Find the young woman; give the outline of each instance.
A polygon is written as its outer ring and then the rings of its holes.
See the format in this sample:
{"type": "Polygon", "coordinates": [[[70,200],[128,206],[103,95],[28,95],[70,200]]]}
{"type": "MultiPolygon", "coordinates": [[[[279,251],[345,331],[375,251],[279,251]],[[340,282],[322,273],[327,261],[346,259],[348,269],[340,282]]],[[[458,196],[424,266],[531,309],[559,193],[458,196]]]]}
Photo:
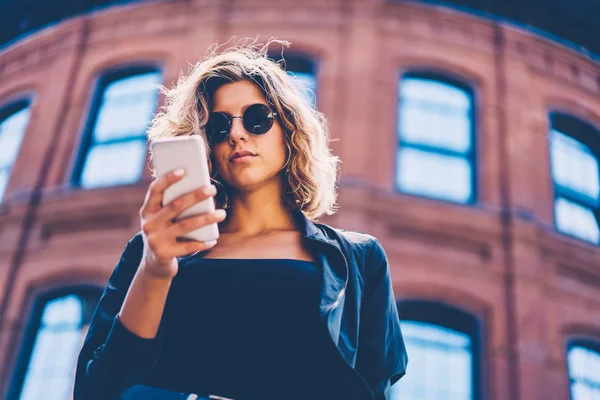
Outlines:
{"type": "Polygon", "coordinates": [[[219,395],[237,400],[290,399],[386,399],[389,387],[404,374],[407,362],[386,256],[379,242],[373,236],[340,230],[312,221],[335,210],[338,158],[330,154],[325,118],[306,101],[297,86],[278,64],[267,58],[267,47],[238,46],[202,59],[167,95],[166,105],[149,129],[149,139],[182,135],[200,135],[208,142],[213,185],[183,196],[162,208],[163,191],[182,177],[183,170],[154,178],[140,211],[141,231],[128,242],[100,301],[79,357],[74,400],[118,398],[126,388],[139,384],[181,392],[219,395]],[[216,244],[177,240],[185,233],[214,222],[219,222],[220,237],[216,244]],[[213,196],[217,206],[217,212],[174,222],[174,218],[187,207],[213,196]]]}

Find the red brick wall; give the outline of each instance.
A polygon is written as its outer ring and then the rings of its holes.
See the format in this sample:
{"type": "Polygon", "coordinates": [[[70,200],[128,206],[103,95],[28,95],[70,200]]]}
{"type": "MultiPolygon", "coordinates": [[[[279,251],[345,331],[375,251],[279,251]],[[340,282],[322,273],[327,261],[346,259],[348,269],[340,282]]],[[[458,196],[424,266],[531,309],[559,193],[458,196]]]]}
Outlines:
{"type": "Polygon", "coordinates": [[[148,171],[139,185],[84,191],[69,188],[69,180],[97,77],[105,68],[144,60],[161,65],[167,87],[215,41],[225,41],[232,36],[287,39],[294,49],[318,59],[318,106],[329,118],[335,140],[331,146],[342,159],[340,213],[324,221],[340,227],[368,232],[379,238],[389,255],[396,298],[423,298],[447,302],[477,315],[484,325],[484,398],[493,400],[526,399],[569,399],[565,343],[570,334],[600,334],[600,249],[555,232],[553,225],[553,191],[548,152],[548,109],[560,109],[600,126],[599,65],[580,54],[523,30],[445,9],[381,0],[326,2],[314,0],[256,1],[177,0],[114,8],[63,22],[33,34],[0,52],[0,105],[32,92],[32,115],[0,212],[0,293],[3,297],[31,191],[43,170],[47,172],[41,203],[36,211],[25,256],[12,283],[0,335],[0,386],[7,390],[36,292],[73,283],[104,285],[127,240],[139,229],[137,213],[149,180],[148,171]],[[472,84],[476,100],[477,206],[463,206],[399,194],[394,189],[398,81],[402,72],[416,68],[434,69],[472,84]],[[52,145],[55,153],[49,163],[44,157],[52,145]],[[514,312],[507,308],[507,298],[515,301],[514,312]]]}

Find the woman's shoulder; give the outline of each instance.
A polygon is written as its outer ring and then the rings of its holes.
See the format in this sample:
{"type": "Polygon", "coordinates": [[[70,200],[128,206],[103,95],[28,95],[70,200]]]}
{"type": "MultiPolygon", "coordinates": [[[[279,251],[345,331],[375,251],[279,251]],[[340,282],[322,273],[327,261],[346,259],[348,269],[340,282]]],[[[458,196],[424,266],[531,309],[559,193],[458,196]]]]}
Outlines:
{"type": "Polygon", "coordinates": [[[375,258],[377,262],[382,262],[386,260],[385,252],[379,240],[373,235],[361,232],[343,229],[320,223],[315,223],[315,225],[328,239],[333,240],[338,243],[341,249],[365,261],[373,261],[375,258]]]}
{"type": "Polygon", "coordinates": [[[374,236],[363,232],[355,231],[339,228],[334,227],[326,224],[319,223],[314,225],[322,229],[327,236],[344,241],[348,242],[350,244],[359,246],[370,245],[374,245],[377,240],[374,236]]]}

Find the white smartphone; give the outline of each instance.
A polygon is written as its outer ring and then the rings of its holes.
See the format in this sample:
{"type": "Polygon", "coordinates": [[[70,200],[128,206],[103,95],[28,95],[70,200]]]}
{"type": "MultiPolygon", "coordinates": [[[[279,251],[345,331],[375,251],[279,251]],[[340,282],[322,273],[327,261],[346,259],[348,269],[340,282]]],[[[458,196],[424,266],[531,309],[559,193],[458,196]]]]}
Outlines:
{"type": "MultiPolygon", "coordinates": [[[[191,136],[183,136],[154,140],[151,144],[153,166],[158,176],[162,175],[182,167],[186,172],[183,178],[166,189],[163,196],[163,205],[167,205],[176,198],[210,184],[210,179],[205,142],[202,137],[195,135],[191,136]]],[[[218,223],[213,223],[188,233],[185,238],[203,242],[216,241],[219,236],[218,223]]],[[[215,211],[214,198],[211,197],[194,205],[185,210],[178,216],[176,220],[192,216],[215,211]]]]}

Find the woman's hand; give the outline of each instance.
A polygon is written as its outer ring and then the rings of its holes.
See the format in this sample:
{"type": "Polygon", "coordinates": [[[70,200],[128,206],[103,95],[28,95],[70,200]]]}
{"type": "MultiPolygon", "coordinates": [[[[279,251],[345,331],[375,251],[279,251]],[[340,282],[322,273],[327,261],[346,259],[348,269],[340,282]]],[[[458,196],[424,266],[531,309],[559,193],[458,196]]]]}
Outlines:
{"type": "Polygon", "coordinates": [[[176,170],[159,177],[150,184],[144,203],[139,212],[144,243],[144,251],[140,267],[150,276],[163,279],[171,279],[176,275],[178,268],[178,263],[176,258],[193,253],[206,250],[214,246],[216,242],[206,243],[195,241],[178,241],[177,239],[194,230],[212,223],[224,221],[226,214],[224,209],[217,210],[213,213],[208,213],[183,219],[176,222],[173,221],[181,212],[193,205],[215,195],[217,190],[213,184],[179,197],[164,207],[162,206],[163,194],[167,188],[182,178],[184,174],[184,170],[176,170]]]}

